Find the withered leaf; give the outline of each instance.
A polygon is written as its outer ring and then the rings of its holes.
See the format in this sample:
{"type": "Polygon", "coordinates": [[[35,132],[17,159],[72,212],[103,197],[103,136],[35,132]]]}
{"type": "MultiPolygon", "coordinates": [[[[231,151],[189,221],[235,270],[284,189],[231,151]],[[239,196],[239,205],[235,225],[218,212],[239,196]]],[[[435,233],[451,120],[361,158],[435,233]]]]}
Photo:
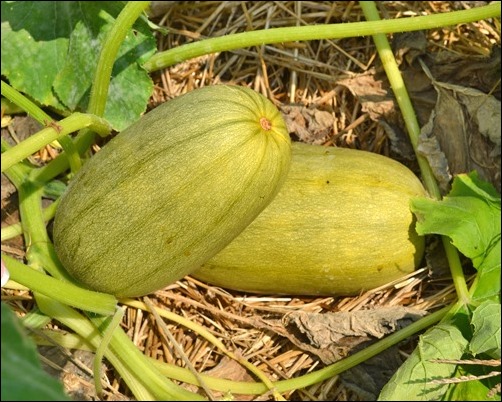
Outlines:
{"type": "Polygon", "coordinates": [[[476,89],[436,81],[431,75],[427,67],[422,63],[424,70],[431,80],[438,96],[435,107],[427,123],[423,126],[420,137],[418,151],[427,158],[444,194],[448,191],[452,175],[476,170],[484,180],[490,181],[500,193],[501,116],[500,101],[491,95],[486,94],[476,89]]]}
{"type": "Polygon", "coordinates": [[[295,135],[303,142],[318,144],[322,144],[327,141],[333,129],[334,119],[332,113],[312,107],[308,107],[297,105],[290,105],[281,107],[281,110],[289,132],[295,135]]]}
{"type": "Polygon", "coordinates": [[[289,333],[288,337],[297,346],[316,355],[326,364],[330,364],[346,356],[359,344],[379,339],[386,335],[406,326],[424,315],[423,311],[399,306],[395,307],[387,307],[351,312],[340,312],[321,314],[298,312],[291,313],[284,318],[284,325],[289,333]]]}

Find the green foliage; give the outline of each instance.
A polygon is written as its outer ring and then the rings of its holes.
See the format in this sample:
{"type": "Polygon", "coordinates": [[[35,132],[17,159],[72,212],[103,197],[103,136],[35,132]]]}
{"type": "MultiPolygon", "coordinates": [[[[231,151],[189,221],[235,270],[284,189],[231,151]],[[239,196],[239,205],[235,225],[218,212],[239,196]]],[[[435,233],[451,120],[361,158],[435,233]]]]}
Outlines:
{"type": "Polygon", "coordinates": [[[478,271],[478,282],[472,300],[481,300],[494,297],[500,300],[501,245],[501,200],[495,189],[489,184],[480,180],[476,172],[466,175],[460,175],[454,180],[451,192],[441,202],[429,199],[418,199],[413,202],[412,208],[418,217],[417,230],[418,234],[441,234],[450,237],[454,246],[462,253],[471,259],[474,266],[478,271]]]}
{"type": "Polygon", "coordinates": [[[486,368],[480,361],[476,365],[466,364],[470,359],[500,359],[501,350],[500,331],[501,308],[500,303],[500,217],[500,196],[491,185],[480,180],[475,172],[460,175],[455,178],[451,192],[441,202],[423,198],[413,200],[412,209],[418,217],[417,230],[422,235],[435,233],[449,236],[458,250],[471,259],[478,272],[476,280],[470,290],[471,300],[469,305],[460,305],[439,324],[421,336],[417,348],[381,392],[380,400],[492,400],[489,391],[501,377],[478,378],[486,375],[486,368]],[[465,377],[456,383],[450,380],[470,375],[468,382],[465,377]]]}
{"type": "Polygon", "coordinates": [[[31,339],[27,336],[19,320],[5,303],[1,303],[1,377],[2,381],[1,392],[1,400],[22,401],[47,401],[51,400],[56,401],[70,400],[64,392],[61,384],[42,370],[35,345],[31,339]]]}
{"type": "Polygon", "coordinates": [[[465,364],[457,366],[456,379],[461,378],[471,378],[474,380],[468,381],[463,381],[450,384],[447,392],[441,400],[456,401],[500,401],[500,395],[492,391],[492,390],[500,380],[500,374],[497,376],[491,376],[481,381],[475,380],[481,376],[485,377],[491,373],[495,368],[479,364],[465,364]]]}
{"type": "MultiPolygon", "coordinates": [[[[7,77],[13,87],[27,94],[43,105],[52,106],[63,112],[86,111],[98,59],[104,38],[111,28],[116,17],[124,6],[123,2],[55,2],[1,2],[2,22],[1,70],[3,75],[7,77]]],[[[116,130],[122,130],[136,120],[145,109],[153,90],[153,84],[147,72],[139,66],[156,51],[156,44],[150,29],[144,21],[138,20],[134,29],[127,36],[120,49],[113,71],[104,118],[108,120],[116,130]]]]}
{"type": "Polygon", "coordinates": [[[473,336],[470,345],[470,352],[474,355],[485,353],[493,359],[501,359],[501,304],[490,300],[484,302],[474,310],[471,322],[473,329],[473,336]]]}
{"type": "Polygon", "coordinates": [[[437,363],[434,359],[459,359],[467,349],[468,343],[458,328],[453,325],[445,324],[439,324],[421,336],[418,347],[398,372],[393,376],[380,395],[380,400],[422,400],[426,401],[433,400],[439,400],[448,388],[448,384],[432,384],[430,380],[452,377],[455,372],[455,365],[437,363]]]}

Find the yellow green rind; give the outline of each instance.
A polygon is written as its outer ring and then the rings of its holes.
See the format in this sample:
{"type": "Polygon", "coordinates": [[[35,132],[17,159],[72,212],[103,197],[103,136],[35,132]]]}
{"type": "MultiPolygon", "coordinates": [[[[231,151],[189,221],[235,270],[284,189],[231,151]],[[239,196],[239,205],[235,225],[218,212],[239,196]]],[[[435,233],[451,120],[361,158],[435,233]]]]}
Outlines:
{"type": "Polygon", "coordinates": [[[394,160],[380,155],[356,150],[292,143],[293,156],[287,180],[274,200],[245,231],[223,250],[191,275],[195,278],[226,288],[250,292],[301,295],[350,295],[386,284],[413,271],[422,258],[424,250],[424,238],[417,235],[414,228],[415,221],[409,207],[411,197],[426,195],[421,183],[411,170],[394,160]]]}
{"type": "Polygon", "coordinates": [[[201,88],[167,102],[145,115],[138,121],[115,137],[87,162],[71,182],[56,212],[54,230],[55,249],[64,266],[74,278],[91,289],[123,297],[141,296],[162,288],[190,273],[222,249],[248,225],[271,201],[284,181],[290,164],[291,152],[289,135],[278,109],[263,96],[245,87],[219,85],[201,88]],[[263,128],[263,116],[271,126],[263,128]]]}

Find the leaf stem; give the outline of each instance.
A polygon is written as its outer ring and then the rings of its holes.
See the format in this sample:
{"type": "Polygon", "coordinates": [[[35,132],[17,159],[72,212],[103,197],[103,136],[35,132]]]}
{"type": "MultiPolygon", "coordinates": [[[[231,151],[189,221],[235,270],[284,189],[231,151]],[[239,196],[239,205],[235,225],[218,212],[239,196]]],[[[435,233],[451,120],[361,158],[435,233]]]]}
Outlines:
{"type": "MultiPolygon", "coordinates": [[[[435,199],[441,199],[439,188],[426,158],[419,154],[418,150],[418,146],[420,131],[420,127],[416,117],[415,112],[407,91],[405,84],[398,66],[387,38],[384,34],[374,34],[373,39],[391,87],[394,93],[398,105],[402,113],[411,143],[415,152],[425,186],[428,191],[435,199]]],[[[372,21],[381,20],[374,1],[369,1],[359,3],[367,20],[372,21]]]]}
{"type": "Polygon", "coordinates": [[[45,125],[53,119],[32,101],[23,95],[11,86],[2,80],[1,83],[1,92],[5,97],[18,106],[38,121],[40,124],[45,125]]]}
{"type": "MultiPolygon", "coordinates": [[[[418,151],[418,146],[420,131],[420,127],[415,112],[398,66],[387,38],[384,34],[375,34],[373,38],[388,79],[405,122],[410,140],[415,152],[425,186],[429,193],[436,199],[441,199],[441,194],[438,185],[428,162],[418,151]]],[[[442,240],[448,260],[457,295],[460,301],[468,302],[470,298],[467,286],[458,254],[458,252],[447,237],[442,236],[442,240]]],[[[367,20],[376,20],[380,19],[379,14],[374,1],[359,2],[367,20]]]]}
{"type": "Polygon", "coordinates": [[[110,133],[111,127],[107,121],[99,117],[89,114],[75,113],[57,123],[57,127],[48,127],[29,137],[20,143],[1,154],[1,171],[3,172],[12,166],[50,143],[63,137],[84,127],[90,127],[101,135],[105,136],[110,133]]]}
{"type": "MultiPolygon", "coordinates": [[[[133,374],[139,376],[141,380],[154,395],[160,400],[187,400],[191,401],[204,400],[202,396],[190,392],[180,387],[163,377],[159,371],[151,365],[150,361],[146,357],[136,346],[121,328],[117,328],[113,333],[109,349],[124,362],[133,374]]],[[[98,328],[102,328],[106,321],[106,317],[90,317],[91,322],[98,328]]]]}
{"type": "Polygon", "coordinates": [[[464,10],[433,15],[403,18],[394,20],[371,21],[336,24],[328,24],[294,27],[276,28],[238,33],[215,38],[206,39],[173,48],[153,55],[143,66],[149,72],[156,71],[186,60],[208,54],[267,44],[299,41],[342,38],[399,32],[404,32],[429,29],[464,23],[500,16],[501,12],[499,2],[490,5],[464,10]]]}
{"type": "MultiPolygon", "coordinates": [[[[133,24],[141,14],[149,6],[150,1],[142,1],[134,2],[132,1],[127,3],[118,16],[113,26],[106,36],[99,58],[91,91],[87,113],[100,117],[104,115],[113,66],[115,62],[120,47],[133,24]]],[[[37,181],[46,182],[60,174],[69,167],[65,155],[59,155],[56,159],[52,161],[46,166],[33,173],[32,179],[37,181]]],[[[80,131],[75,140],[75,147],[81,155],[90,147],[94,140],[94,128],[90,127],[80,131]]]]}
{"type": "MultiPolygon", "coordinates": [[[[23,232],[21,223],[16,223],[5,227],[2,227],[1,232],[1,242],[15,237],[22,234],[23,232]]],[[[53,202],[48,206],[42,210],[43,219],[46,222],[50,221],[54,216],[60,201],[60,198],[59,198],[53,202]]]]}
{"type": "Polygon", "coordinates": [[[111,314],[115,311],[116,299],[111,295],[90,291],[71,283],[73,281],[59,261],[48,236],[41,208],[42,187],[30,181],[25,172],[28,168],[21,164],[17,164],[6,171],[7,175],[16,187],[18,191],[20,217],[25,239],[26,249],[26,258],[30,266],[29,267],[8,256],[1,256],[5,262],[13,280],[23,285],[62,302],[85,309],[103,314],[111,314]],[[54,278],[44,274],[44,270],[49,271],[54,278]]]}
{"type": "Polygon", "coordinates": [[[114,331],[116,330],[123,318],[125,311],[122,307],[117,307],[116,311],[114,315],[108,319],[110,322],[104,332],[102,341],[101,341],[99,346],[96,350],[95,355],[93,361],[93,371],[96,393],[101,399],[102,395],[102,391],[101,380],[102,374],[101,365],[103,357],[108,346],[114,331]]]}
{"type": "MultiPolygon", "coordinates": [[[[35,298],[38,305],[43,313],[63,324],[77,333],[85,343],[92,350],[96,350],[100,345],[102,338],[98,330],[91,321],[73,309],[41,294],[35,293],[35,298]]],[[[153,395],[146,388],[144,384],[135,377],[134,372],[117,356],[108,349],[104,355],[110,363],[115,367],[129,388],[134,394],[138,400],[154,400],[153,395]]]]}
{"type": "MultiPolygon", "coordinates": [[[[65,171],[69,166],[68,160],[65,154],[60,154],[53,160],[46,165],[31,172],[30,177],[33,182],[44,183],[48,182],[65,171]]],[[[87,135],[89,136],[77,136],[75,139],[75,146],[79,154],[83,154],[92,144],[94,140],[93,136],[87,135]]],[[[80,131],[83,132],[88,130],[86,129],[80,131]]],[[[93,132],[91,129],[87,132],[93,132]]]]}
{"type": "Polygon", "coordinates": [[[450,238],[442,234],[441,239],[449,265],[452,278],[455,288],[458,300],[464,305],[467,305],[471,303],[472,296],[467,285],[460,258],[458,251],[452,244],[450,238]]]}
{"type": "Polygon", "coordinates": [[[13,280],[29,288],[34,292],[38,292],[62,303],[90,311],[100,314],[109,315],[114,313],[116,308],[116,301],[114,297],[107,294],[99,293],[78,287],[70,283],[61,281],[31,268],[19,262],[10,256],[2,254],[2,259],[5,263],[13,280]]]}
{"type": "Polygon", "coordinates": [[[115,62],[119,49],[130,29],[136,20],[149,5],[151,1],[128,1],[120,13],[104,41],[96,69],[87,112],[99,116],[103,116],[105,109],[113,66],[115,62]]]}
{"type": "Polygon", "coordinates": [[[166,318],[191,330],[211,343],[230,358],[236,361],[248,370],[267,387],[267,391],[271,391],[277,400],[281,399],[280,395],[276,395],[273,384],[263,372],[257,367],[244,358],[240,358],[226,348],[224,344],[213,335],[204,327],[185,318],[174,313],[161,309],[157,309],[154,305],[152,309],[143,302],[131,299],[121,299],[120,302],[131,307],[151,312],[160,317],[166,318]]]}
{"type": "MultiPolygon", "coordinates": [[[[1,81],[1,86],[2,94],[8,99],[31,115],[40,123],[45,126],[49,125],[53,123],[53,119],[41,109],[36,104],[9,85],[3,81],[1,81]]],[[[80,169],[81,165],[80,158],[70,138],[60,137],[59,142],[66,154],[72,171],[74,173],[80,169]]],[[[41,147],[33,151],[34,152],[41,148],[41,147]]],[[[58,127],[57,124],[54,126],[58,127]]]]}
{"type": "MultiPolygon", "coordinates": [[[[452,307],[447,306],[417,321],[409,326],[358,352],[351,356],[311,373],[303,375],[297,378],[272,382],[271,384],[277,392],[282,393],[308,387],[337,375],[376,355],[382,351],[435,324],[441,320],[452,307]]],[[[212,377],[205,374],[198,374],[212,390],[236,394],[253,395],[260,395],[269,391],[269,386],[259,382],[235,381],[212,377]]],[[[164,363],[152,358],[148,358],[151,364],[157,368],[162,374],[172,379],[194,385],[198,385],[198,379],[188,369],[171,364],[164,363]]],[[[44,331],[50,339],[67,348],[82,348],[81,341],[70,334],[66,335],[44,331]]],[[[37,338],[37,344],[45,344],[45,340],[37,338]]]]}

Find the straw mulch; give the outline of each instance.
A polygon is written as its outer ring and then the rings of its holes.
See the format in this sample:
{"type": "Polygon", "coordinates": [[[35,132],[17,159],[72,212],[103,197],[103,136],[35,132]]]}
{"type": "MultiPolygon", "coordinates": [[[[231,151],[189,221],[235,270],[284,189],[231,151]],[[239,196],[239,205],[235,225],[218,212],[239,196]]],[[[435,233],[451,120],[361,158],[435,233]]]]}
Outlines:
{"type": "MultiPolygon", "coordinates": [[[[393,144],[382,125],[373,119],[347,85],[338,85],[342,81],[365,73],[372,77],[381,72],[379,59],[370,37],[270,45],[205,56],[179,64],[154,74],[155,92],[151,100],[152,107],[198,87],[221,83],[230,83],[249,86],[270,98],[285,112],[288,105],[304,106],[304,119],[312,125],[307,135],[300,128],[294,136],[296,140],[361,149],[395,157],[417,172],[413,159],[407,150],[408,145],[393,144]],[[324,126],[314,111],[327,112],[328,122],[324,126]]],[[[396,283],[352,297],[292,297],[273,295],[252,295],[211,287],[188,277],[149,297],[152,303],[202,325],[224,343],[226,347],[254,364],[272,380],[293,378],[326,366],[319,357],[300,348],[278,330],[280,321],[289,313],[299,311],[321,314],[340,311],[351,312],[379,307],[402,306],[430,312],[451,302],[454,294],[447,268],[435,242],[431,240],[428,257],[414,274],[396,283]]],[[[159,49],[163,50],[196,40],[244,31],[286,26],[362,21],[364,17],[357,2],[249,2],[167,2],[155,9],[152,19],[160,25],[169,28],[168,36],[158,36],[159,49]]],[[[455,27],[433,30],[426,33],[426,52],[431,53],[452,52],[466,57],[488,58],[493,47],[500,46],[498,21],[484,21],[455,27]]],[[[249,379],[249,372],[230,362],[209,342],[184,328],[166,321],[167,327],[197,371],[238,380],[249,379]]],[[[186,367],[186,361],[173,350],[172,342],[167,341],[154,317],[136,308],[127,307],[122,326],[145,354],[159,360],[186,367]]],[[[283,394],[286,400],[364,400],[366,394],[338,376],[306,389],[283,394]]],[[[382,17],[389,18],[438,13],[470,7],[482,2],[379,2],[382,17]]],[[[111,368],[107,373],[109,384],[105,391],[105,400],[127,399],[132,396],[111,368]]],[[[21,313],[31,307],[30,294],[4,292],[3,296],[21,313]]],[[[93,400],[93,388],[81,377],[75,384],[65,383],[81,398],[85,393],[93,400]]],[[[413,350],[415,339],[400,346],[399,356],[403,359],[413,350]]],[[[271,400],[271,394],[261,397],[251,396],[246,399],[271,400]]],[[[22,255],[23,249],[7,250],[22,255]]],[[[221,398],[222,394],[214,393],[212,397],[221,398]]]]}

